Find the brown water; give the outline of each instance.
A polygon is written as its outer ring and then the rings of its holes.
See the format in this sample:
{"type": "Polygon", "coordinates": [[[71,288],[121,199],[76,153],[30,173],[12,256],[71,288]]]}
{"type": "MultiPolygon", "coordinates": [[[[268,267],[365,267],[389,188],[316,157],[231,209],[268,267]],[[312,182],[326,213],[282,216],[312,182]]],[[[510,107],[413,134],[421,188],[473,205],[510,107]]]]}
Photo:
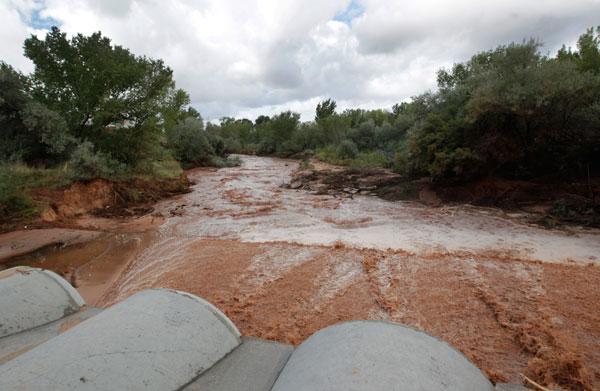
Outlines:
{"type": "Polygon", "coordinates": [[[517,382],[524,371],[540,380],[562,376],[563,363],[584,362],[582,370],[566,377],[586,381],[600,375],[600,268],[596,265],[600,251],[600,231],[548,230],[518,223],[499,210],[463,206],[431,208],[408,202],[387,202],[374,197],[337,198],[281,188],[297,165],[294,161],[243,156],[243,166],[216,170],[198,169],[188,175],[196,183],[191,193],[157,203],[155,216],[123,221],[83,218],[81,226],[108,231],[87,243],[64,247],[53,247],[11,260],[10,265],[25,264],[54,269],[73,281],[89,303],[108,306],[144,288],[167,287],[188,291],[203,296],[225,311],[245,334],[297,344],[319,328],[347,319],[383,319],[410,324],[439,336],[463,351],[494,379],[517,382]],[[540,363],[555,365],[551,368],[542,368],[540,363]],[[537,347],[526,346],[534,340],[537,347]]]}

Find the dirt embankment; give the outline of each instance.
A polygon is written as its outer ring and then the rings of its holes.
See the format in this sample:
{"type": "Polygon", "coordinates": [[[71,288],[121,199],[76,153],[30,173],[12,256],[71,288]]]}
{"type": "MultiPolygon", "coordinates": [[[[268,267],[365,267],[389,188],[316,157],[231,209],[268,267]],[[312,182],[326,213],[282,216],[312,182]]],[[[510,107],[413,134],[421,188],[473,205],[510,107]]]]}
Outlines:
{"type": "Polygon", "coordinates": [[[600,177],[588,183],[552,183],[546,182],[509,180],[497,178],[485,178],[467,184],[453,185],[434,184],[427,178],[416,180],[407,180],[400,175],[386,169],[378,168],[359,169],[355,168],[343,168],[317,163],[301,168],[294,173],[291,182],[285,187],[311,191],[317,194],[325,194],[343,197],[351,197],[355,194],[372,195],[391,201],[404,200],[419,201],[430,206],[440,206],[444,204],[465,203],[479,206],[498,207],[507,210],[527,213],[526,219],[530,222],[550,227],[562,224],[571,224],[592,227],[600,227],[600,177]]]}
{"type": "Polygon", "coordinates": [[[170,179],[136,179],[129,181],[112,182],[104,179],[77,182],[64,188],[52,189],[45,188],[35,189],[30,192],[31,197],[40,205],[45,205],[38,222],[34,222],[33,226],[42,225],[67,223],[72,219],[81,215],[90,214],[103,217],[127,217],[143,215],[153,211],[152,205],[158,200],[189,191],[191,183],[183,174],[181,177],[170,179]]]}

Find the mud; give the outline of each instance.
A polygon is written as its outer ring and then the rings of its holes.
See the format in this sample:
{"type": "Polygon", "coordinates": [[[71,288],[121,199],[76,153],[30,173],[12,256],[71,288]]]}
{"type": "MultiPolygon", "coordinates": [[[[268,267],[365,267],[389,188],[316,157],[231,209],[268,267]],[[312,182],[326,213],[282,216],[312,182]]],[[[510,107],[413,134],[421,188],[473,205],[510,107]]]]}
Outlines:
{"type": "Polygon", "coordinates": [[[109,232],[92,241],[10,260],[74,274],[78,289],[101,306],[109,306],[144,288],[167,287],[196,293],[214,303],[234,321],[243,334],[297,344],[321,328],[348,319],[382,319],[408,324],[439,336],[466,354],[494,381],[522,382],[521,373],[547,386],[575,390],[600,388],[600,265],[600,230],[550,230],[522,223],[498,209],[458,206],[433,208],[410,202],[390,202],[358,193],[339,196],[285,188],[297,166],[297,162],[245,156],[243,166],[218,170],[195,169],[187,174],[195,183],[193,192],[155,203],[152,214],[132,219],[118,220],[89,216],[79,218],[80,225],[109,232]]]}
{"type": "Polygon", "coordinates": [[[89,181],[80,181],[62,188],[39,188],[30,190],[29,194],[42,210],[39,221],[33,221],[28,225],[35,226],[44,226],[44,223],[53,223],[53,225],[71,225],[72,219],[89,214],[104,217],[132,217],[145,215],[153,211],[152,205],[159,200],[178,194],[187,192],[191,184],[185,175],[178,178],[147,180],[138,178],[128,181],[111,181],[100,179],[89,181]]]}

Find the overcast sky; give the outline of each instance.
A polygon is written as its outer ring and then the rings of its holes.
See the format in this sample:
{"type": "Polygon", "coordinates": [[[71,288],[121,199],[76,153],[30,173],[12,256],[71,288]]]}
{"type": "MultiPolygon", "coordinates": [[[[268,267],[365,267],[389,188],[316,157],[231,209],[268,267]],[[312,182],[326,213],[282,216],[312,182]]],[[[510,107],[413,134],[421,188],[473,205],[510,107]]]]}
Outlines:
{"type": "Polygon", "coordinates": [[[101,31],[116,43],[129,48],[135,53],[163,59],[173,69],[177,85],[190,93],[194,105],[208,120],[228,116],[255,118],[260,113],[270,114],[289,109],[300,112],[305,120],[312,119],[317,101],[330,96],[338,101],[338,107],[389,108],[393,104],[435,87],[435,70],[467,59],[476,52],[514,41],[532,37],[545,42],[544,50],[552,53],[564,43],[574,45],[578,36],[588,27],[600,24],[600,0],[286,0],[0,0],[0,58],[25,72],[32,71],[32,64],[22,56],[22,41],[32,33],[42,37],[51,25],[57,25],[68,34],[101,31]]]}

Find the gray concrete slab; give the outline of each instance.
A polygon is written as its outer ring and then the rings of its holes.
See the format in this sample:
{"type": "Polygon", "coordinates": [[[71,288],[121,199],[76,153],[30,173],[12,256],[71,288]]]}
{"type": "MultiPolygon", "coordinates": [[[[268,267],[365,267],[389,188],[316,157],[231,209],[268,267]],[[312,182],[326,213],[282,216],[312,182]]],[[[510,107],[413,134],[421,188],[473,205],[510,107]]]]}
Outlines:
{"type": "Polygon", "coordinates": [[[177,390],[190,382],[216,363],[241,343],[240,334],[233,324],[216,308],[202,299],[189,294],[168,290],[149,290],[138,293],[50,340],[0,366],[0,390],[6,391],[49,390],[57,391],[66,390],[158,390],[162,391],[177,390]]]}
{"type": "Polygon", "coordinates": [[[51,271],[26,267],[18,267],[9,269],[0,272],[0,337],[6,336],[36,327],[56,320],[77,312],[85,303],[77,291],[61,277],[51,271]]]}
{"type": "Polygon", "coordinates": [[[293,346],[260,339],[244,337],[242,344],[209,370],[204,373],[196,380],[183,389],[186,391],[269,391],[293,350],[293,346]]]}
{"type": "Polygon", "coordinates": [[[85,320],[103,311],[98,308],[85,308],[78,312],[50,323],[14,334],[0,338],[0,365],[5,363],[13,359],[39,345],[64,332],[85,320]]]}
{"type": "Polygon", "coordinates": [[[406,327],[385,322],[371,321],[356,321],[344,323],[326,328],[316,333],[298,347],[291,356],[273,387],[273,391],[310,391],[317,390],[340,391],[411,391],[415,390],[426,391],[454,390],[459,391],[491,391],[494,387],[467,358],[444,342],[425,333],[406,327]]]}
{"type": "Polygon", "coordinates": [[[497,391],[526,391],[531,390],[531,389],[524,386],[525,385],[517,384],[500,383],[496,384],[495,389],[497,391]]]}

